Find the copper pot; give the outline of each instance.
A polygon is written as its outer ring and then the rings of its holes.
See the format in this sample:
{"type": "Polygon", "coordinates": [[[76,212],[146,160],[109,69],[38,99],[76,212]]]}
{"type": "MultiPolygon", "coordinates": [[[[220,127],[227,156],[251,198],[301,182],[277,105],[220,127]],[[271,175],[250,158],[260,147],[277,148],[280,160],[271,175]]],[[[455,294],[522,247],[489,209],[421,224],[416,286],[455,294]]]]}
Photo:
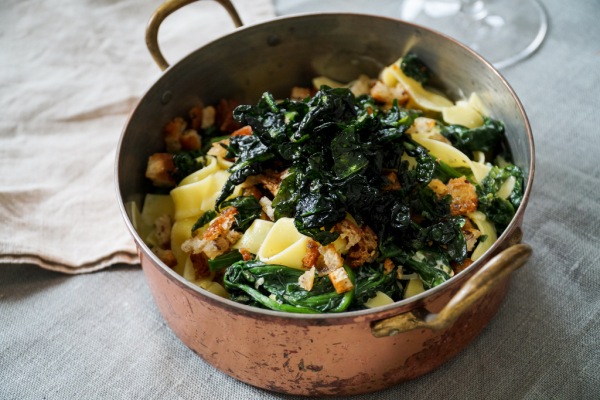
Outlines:
{"type": "MultiPolygon", "coordinates": [[[[307,395],[336,395],[355,394],[379,390],[427,373],[459,353],[481,332],[498,310],[508,289],[510,273],[523,265],[532,253],[530,247],[518,243],[522,235],[519,227],[529,198],[534,172],[534,146],[530,127],[521,103],[503,77],[484,59],[456,41],[430,30],[398,20],[367,15],[347,14],[316,14],[288,17],[242,28],[197,50],[170,68],[158,49],[157,38],[158,26],[168,14],[195,0],[170,0],[158,9],[149,22],[147,33],[147,46],[164,73],[143,96],[130,116],[118,145],[115,174],[118,200],[126,223],[136,243],[145,275],[159,310],[174,333],[194,352],[221,371],[249,384],[280,392],[307,395]],[[454,278],[417,296],[377,309],[326,315],[289,314],[245,306],[219,297],[192,284],[161,263],[137,234],[124,209],[124,201],[136,200],[139,206],[149,186],[144,174],[148,156],[163,149],[161,129],[172,117],[186,114],[196,103],[215,104],[221,98],[233,98],[253,104],[266,89],[281,97],[287,96],[292,86],[308,85],[312,76],[324,75],[342,81],[352,80],[361,73],[371,76],[409,50],[418,54],[435,72],[438,85],[453,98],[476,91],[495,116],[505,123],[508,142],[516,164],[522,168],[526,177],[524,199],[509,227],[485,255],[454,278]]],[[[242,24],[229,0],[220,0],[239,28],[242,24]]]]}

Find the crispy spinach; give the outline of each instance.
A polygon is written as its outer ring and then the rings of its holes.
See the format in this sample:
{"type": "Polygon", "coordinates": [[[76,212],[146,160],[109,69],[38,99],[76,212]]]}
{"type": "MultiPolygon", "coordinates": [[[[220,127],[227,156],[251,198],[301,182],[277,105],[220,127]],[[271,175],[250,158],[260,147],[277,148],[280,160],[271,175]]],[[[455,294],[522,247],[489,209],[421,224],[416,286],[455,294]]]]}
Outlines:
{"type": "Polygon", "coordinates": [[[255,219],[260,219],[262,210],[262,206],[254,196],[239,196],[223,203],[221,207],[227,207],[232,206],[237,209],[237,213],[234,215],[235,221],[234,229],[244,232],[248,229],[255,219]]]}
{"type": "Polygon", "coordinates": [[[505,229],[512,219],[523,198],[523,173],[519,167],[512,165],[508,165],[502,168],[498,167],[493,167],[477,188],[479,200],[478,210],[484,213],[488,219],[495,223],[497,229],[501,232],[505,229]],[[496,194],[510,177],[514,177],[515,182],[511,193],[506,200],[496,194]]]}
{"type": "Polygon", "coordinates": [[[228,267],[236,262],[243,261],[243,257],[241,253],[236,249],[227,252],[216,257],[212,260],[208,259],[208,263],[210,271],[215,271],[223,269],[228,267]]]}
{"type": "Polygon", "coordinates": [[[210,210],[203,213],[196,222],[191,229],[192,233],[193,232],[203,227],[207,224],[212,220],[217,217],[217,213],[213,210],[210,210]]]}

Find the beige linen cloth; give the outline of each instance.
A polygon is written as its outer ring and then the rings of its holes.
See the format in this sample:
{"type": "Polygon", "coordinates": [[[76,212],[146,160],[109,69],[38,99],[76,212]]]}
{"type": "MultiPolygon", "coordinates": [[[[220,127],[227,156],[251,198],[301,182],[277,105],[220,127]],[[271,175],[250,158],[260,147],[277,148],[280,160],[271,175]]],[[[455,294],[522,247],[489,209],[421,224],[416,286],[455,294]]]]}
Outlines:
{"type": "MultiPolygon", "coordinates": [[[[118,209],[113,180],[113,169],[116,144],[128,114],[144,91],[161,73],[146,49],[144,37],[145,25],[152,12],[161,4],[160,0],[85,1],[69,0],[59,2],[13,0],[0,5],[0,263],[28,263],[70,274],[94,271],[118,263],[138,264],[136,250],[118,209]]],[[[202,1],[183,8],[165,20],[159,33],[159,42],[168,61],[172,63],[204,44],[234,30],[234,26],[225,10],[213,1],[202,1]]],[[[233,0],[244,24],[250,24],[274,17],[274,10],[270,0],[233,0]]]]}

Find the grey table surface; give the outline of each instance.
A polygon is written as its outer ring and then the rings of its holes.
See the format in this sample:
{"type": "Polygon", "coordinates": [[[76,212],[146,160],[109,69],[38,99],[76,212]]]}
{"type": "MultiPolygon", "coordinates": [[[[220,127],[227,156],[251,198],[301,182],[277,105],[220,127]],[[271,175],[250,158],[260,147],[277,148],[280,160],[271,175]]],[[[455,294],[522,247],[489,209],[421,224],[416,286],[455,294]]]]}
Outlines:
{"type": "MultiPolygon", "coordinates": [[[[516,273],[504,304],[484,332],[458,356],[424,377],[379,392],[354,397],[358,399],[413,399],[520,398],[547,399],[600,398],[600,166],[600,134],[597,115],[600,104],[600,1],[562,2],[558,0],[545,0],[551,23],[547,39],[537,53],[528,59],[502,71],[522,101],[530,119],[536,140],[537,170],[531,199],[524,220],[525,241],[534,248],[534,255],[528,265],[516,273]]],[[[30,266],[5,265],[0,268],[0,398],[184,398],[285,399],[294,397],[262,390],[234,380],[204,362],[178,340],[159,315],[140,268],[119,266],[90,275],[67,276],[30,266]]],[[[393,16],[397,2],[276,0],[278,14],[312,11],[366,11],[393,16]]]]}

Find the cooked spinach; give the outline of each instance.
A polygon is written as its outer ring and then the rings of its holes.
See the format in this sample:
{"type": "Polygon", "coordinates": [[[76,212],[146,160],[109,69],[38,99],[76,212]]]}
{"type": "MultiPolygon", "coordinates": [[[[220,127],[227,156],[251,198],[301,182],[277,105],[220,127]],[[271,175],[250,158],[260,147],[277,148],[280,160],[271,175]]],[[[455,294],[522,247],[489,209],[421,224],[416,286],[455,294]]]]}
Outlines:
{"type": "Polygon", "coordinates": [[[239,196],[223,203],[222,206],[225,207],[233,206],[237,209],[237,213],[234,215],[235,221],[234,229],[244,232],[248,229],[255,219],[260,219],[262,210],[262,206],[254,196],[239,196]]]}
{"type": "Polygon", "coordinates": [[[205,166],[205,165],[202,161],[197,159],[202,155],[200,150],[193,150],[189,151],[184,151],[178,152],[173,155],[173,162],[176,168],[175,172],[171,173],[171,175],[178,185],[185,177],[199,170],[205,166]]]}
{"type": "Polygon", "coordinates": [[[203,213],[196,222],[191,229],[192,232],[203,227],[207,224],[212,220],[217,217],[217,213],[213,210],[210,210],[203,213]]]}
{"type": "Polygon", "coordinates": [[[241,253],[237,250],[231,250],[216,257],[212,260],[208,259],[208,263],[210,271],[215,271],[223,269],[228,267],[236,262],[243,261],[243,257],[241,253]]]}
{"type": "Polygon", "coordinates": [[[404,57],[403,57],[401,62],[400,67],[404,74],[409,77],[412,78],[421,83],[425,83],[432,78],[432,73],[423,62],[418,59],[416,55],[410,54],[404,57]]]}
{"type": "Polygon", "coordinates": [[[446,126],[440,125],[442,135],[446,137],[451,142],[454,147],[463,152],[472,159],[472,151],[479,151],[486,152],[494,149],[500,142],[503,136],[504,130],[504,126],[501,121],[484,117],[484,125],[479,127],[470,129],[466,127],[458,125],[448,125],[446,126]]]}
{"type": "Polygon", "coordinates": [[[479,199],[478,210],[484,213],[488,219],[495,223],[498,231],[502,232],[512,219],[523,198],[523,173],[519,167],[512,165],[508,165],[502,168],[498,167],[493,167],[477,188],[477,192],[479,199]],[[511,176],[515,178],[513,189],[507,200],[496,194],[511,176]]]}
{"type": "MultiPolygon", "coordinates": [[[[299,285],[298,279],[305,272],[299,270],[279,265],[266,264],[260,261],[242,261],[233,264],[228,268],[224,277],[225,286],[234,301],[279,311],[302,313],[342,312],[348,309],[354,297],[354,289],[342,294],[336,292],[328,276],[320,277],[316,275],[312,290],[308,292],[299,285]]],[[[344,266],[351,280],[354,284],[354,273],[350,268],[344,266]]]]}

